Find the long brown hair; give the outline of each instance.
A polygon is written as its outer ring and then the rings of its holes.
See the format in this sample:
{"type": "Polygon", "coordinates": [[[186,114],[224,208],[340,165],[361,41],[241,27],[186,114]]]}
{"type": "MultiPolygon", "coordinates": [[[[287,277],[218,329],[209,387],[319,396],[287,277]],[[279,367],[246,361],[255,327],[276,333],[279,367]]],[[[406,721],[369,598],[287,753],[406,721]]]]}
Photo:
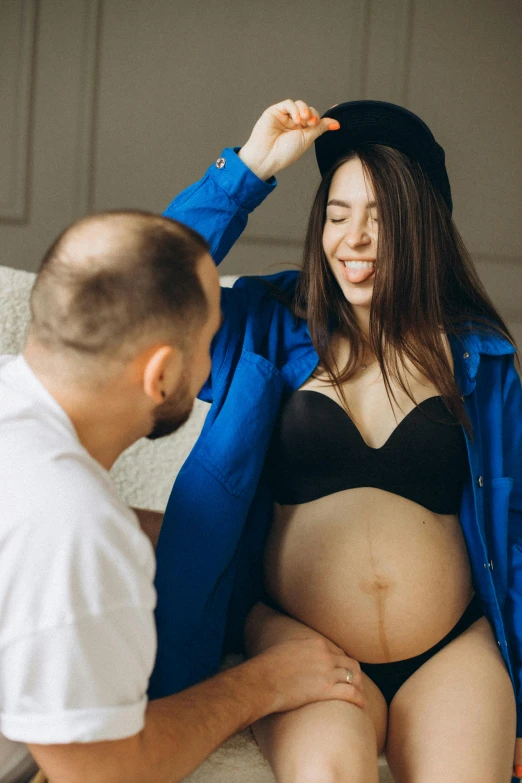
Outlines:
{"type": "Polygon", "coordinates": [[[471,426],[447,357],[442,332],[455,336],[466,331],[466,324],[471,321],[475,328],[501,335],[515,346],[515,341],[482,285],[445,202],[419,164],[398,150],[380,144],[369,144],[360,147],[339,160],[321,182],[313,202],[305,243],[303,264],[291,306],[295,315],[307,321],[312,341],[320,359],[319,368],[329,376],[348,412],[349,408],[342,386],[356,373],[367,346],[375,355],[381,370],[388,398],[396,400],[390,380],[394,379],[411,400],[415,402],[402,373],[405,357],[434,384],[449,409],[471,435],[471,426]],[[361,160],[365,176],[372,183],[379,219],[376,267],[370,313],[368,341],[360,330],[353,313],[335,278],[324,253],[322,241],[328,195],[332,179],[339,167],[355,157],[361,160]],[[332,348],[331,337],[334,331],[349,340],[350,354],[345,367],[338,367],[332,348]]]}

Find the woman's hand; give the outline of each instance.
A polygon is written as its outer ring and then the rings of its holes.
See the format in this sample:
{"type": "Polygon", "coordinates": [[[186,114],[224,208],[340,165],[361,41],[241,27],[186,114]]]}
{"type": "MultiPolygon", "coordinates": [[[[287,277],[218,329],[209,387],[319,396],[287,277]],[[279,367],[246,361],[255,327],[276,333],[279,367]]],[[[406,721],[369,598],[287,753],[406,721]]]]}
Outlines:
{"type": "Polygon", "coordinates": [[[522,778],[522,739],[520,737],[516,739],[514,759],[513,770],[513,776],[518,778],[522,778]]]}
{"type": "Polygon", "coordinates": [[[338,130],[340,126],[338,121],[328,118],[320,119],[318,111],[301,100],[293,101],[288,99],[267,108],[255,125],[249,139],[239,152],[239,156],[244,162],[259,178],[266,180],[294,162],[307,150],[318,137],[329,130],[338,130]]]}

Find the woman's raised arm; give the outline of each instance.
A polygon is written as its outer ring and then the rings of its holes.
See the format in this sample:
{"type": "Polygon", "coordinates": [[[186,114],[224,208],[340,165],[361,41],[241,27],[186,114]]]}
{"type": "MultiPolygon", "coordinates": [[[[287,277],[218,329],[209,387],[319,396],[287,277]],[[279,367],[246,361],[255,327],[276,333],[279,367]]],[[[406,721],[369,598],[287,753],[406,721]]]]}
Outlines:
{"type": "Polygon", "coordinates": [[[265,110],[256,124],[246,144],[241,148],[227,148],[209,168],[203,178],[179,194],[163,214],[184,223],[199,232],[210,243],[212,256],[218,265],[223,259],[245,228],[250,214],[276,186],[275,174],[297,160],[312,144],[317,137],[329,129],[337,129],[339,124],[327,118],[320,119],[317,111],[302,101],[285,100],[265,110]]]}

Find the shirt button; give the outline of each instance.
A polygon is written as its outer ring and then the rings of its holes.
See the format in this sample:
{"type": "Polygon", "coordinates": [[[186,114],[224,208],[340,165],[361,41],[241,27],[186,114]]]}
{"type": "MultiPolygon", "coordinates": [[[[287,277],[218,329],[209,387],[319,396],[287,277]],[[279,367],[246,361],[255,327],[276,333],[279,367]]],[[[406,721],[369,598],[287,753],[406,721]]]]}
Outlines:
{"type": "Polygon", "coordinates": [[[497,640],[497,644],[499,648],[501,648],[501,644],[500,640],[497,640]]]}
{"type": "Polygon", "coordinates": [[[476,482],[478,487],[482,487],[484,482],[482,476],[479,476],[476,482]]]}
{"type": "Polygon", "coordinates": [[[493,562],[491,559],[489,562],[489,566],[490,570],[494,570],[493,562]]]}
{"type": "Polygon", "coordinates": [[[219,158],[218,158],[215,164],[216,168],[221,169],[225,167],[226,162],[225,158],[221,157],[219,158]]]}
{"type": "Polygon", "coordinates": [[[466,351],[463,355],[464,360],[465,359],[469,358],[469,355],[471,355],[467,352],[466,351]]]}

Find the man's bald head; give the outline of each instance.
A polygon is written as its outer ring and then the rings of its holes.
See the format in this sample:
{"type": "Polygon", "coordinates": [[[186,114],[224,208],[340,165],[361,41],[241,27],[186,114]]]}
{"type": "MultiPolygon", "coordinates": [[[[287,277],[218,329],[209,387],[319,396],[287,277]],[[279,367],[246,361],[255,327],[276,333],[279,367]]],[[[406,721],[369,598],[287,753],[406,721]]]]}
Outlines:
{"type": "Polygon", "coordinates": [[[208,304],[198,276],[198,261],[210,251],[207,242],[196,232],[176,221],[141,211],[119,211],[96,214],[74,223],[59,236],[44,257],[31,294],[32,318],[29,335],[52,352],[60,352],[83,359],[96,358],[128,360],[148,342],[164,340],[188,350],[195,331],[207,320],[208,304]]]}

